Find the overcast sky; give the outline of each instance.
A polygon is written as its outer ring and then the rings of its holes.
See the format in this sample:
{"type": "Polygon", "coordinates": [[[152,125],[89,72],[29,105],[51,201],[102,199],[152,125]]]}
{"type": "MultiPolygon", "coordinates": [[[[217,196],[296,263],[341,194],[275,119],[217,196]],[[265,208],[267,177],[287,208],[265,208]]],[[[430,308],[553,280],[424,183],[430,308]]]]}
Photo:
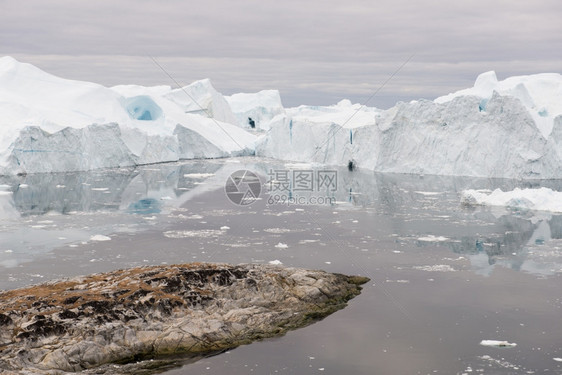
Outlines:
{"type": "Polygon", "coordinates": [[[179,84],[187,84],[197,79],[211,78],[215,87],[224,94],[279,88],[285,106],[304,104],[332,104],[344,98],[363,103],[380,88],[367,105],[387,108],[397,101],[422,98],[431,99],[472,85],[478,74],[493,69],[500,79],[513,75],[552,72],[562,73],[562,2],[558,0],[501,0],[448,1],[426,0],[339,1],[325,0],[236,0],[203,1],[177,0],[97,0],[88,2],[73,0],[0,0],[0,55],[9,55],[63,77],[97,82],[108,86],[126,83],[149,85],[175,85],[148,56],[153,56],[179,84]],[[385,86],[380,86],[410,58],[385,86]]]}

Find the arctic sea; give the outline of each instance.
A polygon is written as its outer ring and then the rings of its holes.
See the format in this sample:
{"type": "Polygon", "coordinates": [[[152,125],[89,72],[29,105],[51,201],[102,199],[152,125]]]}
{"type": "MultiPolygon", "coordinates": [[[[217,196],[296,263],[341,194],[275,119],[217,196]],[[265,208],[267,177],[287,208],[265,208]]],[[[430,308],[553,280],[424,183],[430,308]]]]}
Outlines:
{"type": "Polygon", "coordinates": [[[154,371],[169,374],[504,374],[562,374],[562,214],[498,208],[461,206],[461,190],[547,186],[562,191],[562,181],[524,181],[386,174],[250,158],[242,158],[153,165],[137,168],[71,173],[0,177],[0,289],[10,289],[58,278],[142,265],[191,262],[270,263],[367,276],[372,279],[348,306],[321,321],[278,338],[258,342],[190,363],[175,361],[167,368],[154,371]],[[224,185],[233,172],[241,170],[252,172],[263,182],[256,202],[239,206],[228,199],[224,185]],[[481,345],[483,340],[506,341],[517,346],[501,347],[481,345]],[[335,177],[336,184],[320,187],[319,173],[335,177]],[[291,201],[271,197],[290,195],[291,201]],[[300,196],[300,205],[292,204],[300,196]]]}

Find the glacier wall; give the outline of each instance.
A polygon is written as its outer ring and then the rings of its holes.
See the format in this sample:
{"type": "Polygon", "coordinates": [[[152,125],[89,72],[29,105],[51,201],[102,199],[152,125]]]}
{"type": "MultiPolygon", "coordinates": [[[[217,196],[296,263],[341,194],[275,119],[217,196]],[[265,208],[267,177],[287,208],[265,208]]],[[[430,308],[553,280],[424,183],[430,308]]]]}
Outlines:
{"type": "Polygon", "coordinates": [[[28,171],[41,172],[55,172],[76,171],[127,166],[136,164],[131,154],[121,140],[117,123],[101,125],[91,125],[80,129],[76,129],[68,127],[53,134],[47,132],[38,127],[32,126],[24,128],[14,143],[9,159],[9,166],[12,171],[23,173],[28,171]]]}
{"type": "Polygon", "coordinates": [[[0,175],[76,171],[139,165],[196,158],[214,158],[254,154],[256,137],[240,127],[225,98],[213,88],[209,80],[198,81],[181,89],[173,90],[168,86],[146,87],[130,85],[108,88],[92,83],[68,80],[51,75],[31,65],[21,63],[10,57],[0,58],[0,175]]]}
{"type": "Polygon", "coordinates": [[[492,71],[478,77],[475,87],[431,101],[423,100],[401,103],[384,111],[341,103],[335,106],[319,108],[311,107],[299,107],[288,111],[292,119],[289,124],[275,125],[256,147],[256,155],[286,160],[323,163],[343,166],[352,162],[354,166],[379,172],[529,179],[545,179],[562,178],[562,76],[555,74],[543,74],[499,81],[492,71]]]}
{"type": "Polygon", "coordinates": [[[553,137],[545,138],[522,103],[516,98],[495,93],[487,103],[485,111],[480,109],[480,98],[472,96],[458,97],[447,103],[421,102],[398,105],[395,116],[388,120],[388,126],[382,133],[381,147],[375,170],[385,172],[455,175],[487,177],[532,178],[551,178],[562,177],[561,161],[557,151],[557,140],[553,137]]]}
{"type": "Polygon", "coordinates": [[[514,77],[499,81],[493,71],[480,74],[472,87],[431,100],[400,102],[387,110],[366,107],[343,100],[333,106],[304,106],[284,108],[278,91],[271,90],[222,96],[207,78],[176,90],[166,86],[149,87],[126,85],[109,88],[93,83],[68,80],[51,75],[31,65],[22,63],[5,56],[0,63],[0,174],[77,171],[138,165],[198,158],[218,158],[245,155],[255,155],[283,160],[359,168],[379,172],[529,179],[562,179],[562,75],[551,73],[514,77]],[[256,125],[251,129],[249,117],[256,125]]]}

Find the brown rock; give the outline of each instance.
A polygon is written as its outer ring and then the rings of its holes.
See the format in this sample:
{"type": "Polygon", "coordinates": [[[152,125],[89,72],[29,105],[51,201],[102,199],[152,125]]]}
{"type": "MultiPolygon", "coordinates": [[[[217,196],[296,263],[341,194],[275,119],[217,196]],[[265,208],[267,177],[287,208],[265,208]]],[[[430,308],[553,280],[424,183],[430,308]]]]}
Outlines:
{"type": "Polygon", "coordinates": [[[0,374],[57,374],[80,371],[97,367],[96,373],[134,373],[134,363],[142,359],[157,358],[156,364],[166,366],[166,358],[179,355],[188,358],[232,348],[259,339],[283,334],[287,331],[309,324],[345,306],[347,301],[360,293],[360,285],[369,279],[301,269],[249,264],[238,265],[193,263],[180,265],[143,267],[56,281],[27,288],[0,292],[0,374]],[[132,363],[126,366],[102,366],[113,363],[132,363]]]}

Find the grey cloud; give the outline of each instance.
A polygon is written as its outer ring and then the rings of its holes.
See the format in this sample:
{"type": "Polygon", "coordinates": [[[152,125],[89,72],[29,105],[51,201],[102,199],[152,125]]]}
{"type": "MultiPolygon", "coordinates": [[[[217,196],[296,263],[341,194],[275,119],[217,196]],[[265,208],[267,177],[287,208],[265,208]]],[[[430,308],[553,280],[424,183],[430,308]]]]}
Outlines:
{"type": "Polygon", "coordinates": [[[429,0],[415,2],[400,0],[368,1],[268,1],[242,0],[235,2],[225,0],[204,2],[169,0],[161,2],[123,0],[118,2],[103,0],[87,3],[68,0],[41,1],[37,0],[20,1],[0,0],[0,9],[5,16],[0,26],[0,55],[12,55],[61,76],[94,81],[108,85],[120,83],[171,84],[146,56],[155,55],[178,80],[188,84],[190,80],[210,77],[217,87],[228,93],[268,88],[279,88],[287,105],[302,103],[328,104],[346,97],[362,102],[413,52],[416,56],[380,93],[371,105],[389,106],[396,101],[422,97],[431,98],[471,85],[478,73],[494,69],[502,76],[560,70],[562,59],[561,19],[562,4],[553,0],[528,1],[512,0],[437,1],[429,0]]]}

